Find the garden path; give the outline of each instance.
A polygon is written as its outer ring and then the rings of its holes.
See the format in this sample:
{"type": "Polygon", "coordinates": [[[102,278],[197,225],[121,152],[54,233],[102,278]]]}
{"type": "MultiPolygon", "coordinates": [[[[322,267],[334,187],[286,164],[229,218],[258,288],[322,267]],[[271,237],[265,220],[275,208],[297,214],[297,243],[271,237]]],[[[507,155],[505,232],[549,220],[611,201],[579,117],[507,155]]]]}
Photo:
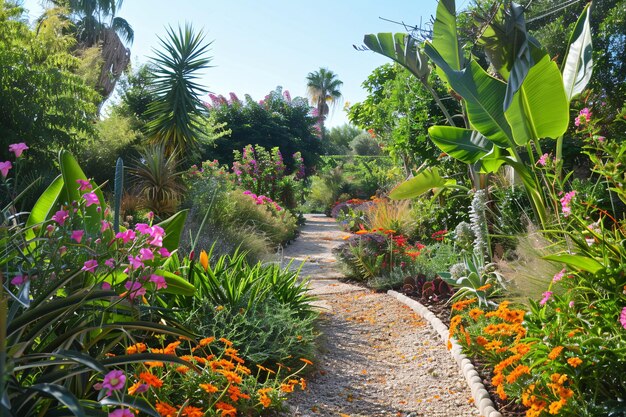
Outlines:
{"type": "Polygon", "coordinates": [[[341,231],[334,220],[321,215],[306,215],[307,221],[298,239],[284,251],[285,261],[294,260],[292,267],[297,267],[304,261],[301,276],[310,277],[311,292],[319,298],[321,341],[314,372],[309,376],[307,391],[293,394],[288,403],[290,412],[284,415],[307,417],[327,416],[340,417],[374,417],[391,416],[406,417],[429,416],[454,417],[479,415],[478,411],[471,401],[472,396],[464,377],[437,334],[428,324],[410,309],[391,296],[341,281],[342,275],[330,250],[341,243],[346,233],[341,231]]]}

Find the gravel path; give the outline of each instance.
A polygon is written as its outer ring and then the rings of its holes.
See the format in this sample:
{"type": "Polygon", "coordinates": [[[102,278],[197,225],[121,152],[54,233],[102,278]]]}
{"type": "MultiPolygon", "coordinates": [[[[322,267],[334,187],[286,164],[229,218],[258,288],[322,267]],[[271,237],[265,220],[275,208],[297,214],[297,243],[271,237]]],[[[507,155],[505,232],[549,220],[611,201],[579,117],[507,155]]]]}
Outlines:
{"type": "Polygon", "coordinates": [[[387,294],[378,293],[340,281],[341,275],[330,249],[341,242],[346,233],[340,231],[333,219],[315,215],[307,215],[307,223],[297,241],[284,251],[285,260],[294,259],[294,264],[306,261],[301,274],[311,278],[311,292],[319,297],[321,342],[315,370],[309,378],[307,391],[293,395],[289,401],[290,413],[284,415],[301,416],[377,417],[382,416],[414,417],[421,416],[476,416],[478,411],[471,401],[471,393],[462,374],[434,330],[414,312],[387,294]]]}

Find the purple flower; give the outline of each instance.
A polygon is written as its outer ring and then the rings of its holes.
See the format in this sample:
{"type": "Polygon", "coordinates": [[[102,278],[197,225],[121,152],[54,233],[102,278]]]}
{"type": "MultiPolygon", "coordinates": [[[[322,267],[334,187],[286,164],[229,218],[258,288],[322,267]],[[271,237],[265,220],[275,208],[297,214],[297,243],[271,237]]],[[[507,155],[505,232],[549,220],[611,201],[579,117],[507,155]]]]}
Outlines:
{"type": "Polygon", "coordinates": [[[118,239],[122,239],[123,243],[127,243],[132,240],[134,240],[136,236],[135,232],[130,229],[126,230],[127,231],[117,233],[115,237],[118,239]]]}
{"type": "Polygon", "coordinates": [[[135,230],[138,232],[142,234],[147,235],[151,234],[153,229],[152,228],[150,225],[143,223],[138,223],[137,225],[136,223],[135,230]]]}
{"type": "Polygon", "coordinates": [[[620,322],[623,328],[626,329],[626,307],[624,307],[621,312],[620,317],[620,322]]]}
{"type": "Polygon", "coordinates": [[[58,210],[52,217],[53,220],[57,222],[60,226],[63,226],[65,222],[69,217],[69,211],[63,210],[58,210]]]}
{"type": "Polygon", "coordinates": [[[552,298],[553,292],[551,291],[547,291],[542,294],[543,296],[543,298],[540,302],[539,300],[539,305],[543,306],[544,305],[552,298]]]}
{"type": "Polygon", "coordinates": [[[56,226],[52,225],[54,224],[50,224],[46,226],[46,229],[50,235],[53,233],[56,227],[56,226]]]}
{"type": "Polygon", "coordinates": [[[111,284],[107,282],[103,282],[101,285],[102,290],[111,290],[111,284]]]}
{"type": "Polygon", "coordinates": [[[73,230],[71,234],[71,238],[77,242],[77,243],[81,243],[81,241],[84,235],[84,230],[73,230]]]}
{"type": "Polygon", "coordinates": [[[137,282],[132,282],[128,281],[127,283],[126,281],[125,288],[129,291],[128,294],[130,299],[133,300],[137,297],[141,297],[141,296],[145,295],[146,291],[145,287],[143,287],[141,283],[137,282]]]}
{"type": "Polygon", "coordinates": [[[67,247],[65,246],[61,246],[58,251],[61,256],[65,254],[67,251],[67,247]]]}
{"type": "Polygon", "coordinates": [[[155,274],[151,274],[150,279],[151,282],[155,283],[157,291],[158,290],[167,288],[167,285],[165,280],[163,276],[160,276],[155,274]]]}
{"type": "Polygon", "coordinates": [[[28,276],[24,275],[17,275],[9,282],[14,285],[21,285],[28,281],[28,276]]]}
{"type": "Polygon", "coordinates": [[[130,270],[134,270],[145,267],[140,257],[139,256],[135,257],[131,255],[128,256],[129,264],[129,268],[130,270]]]}
{"type": "Polygon", "coordinates": [[[17,159],[18,158],[19,158],[25,150],[29,149],[29,147],[24,143],[17,143],[13,144],[9,144],[9,151],[14,153],[17,159]]]}
{"type": "Polygon", "coordinates": [[[154,213],[151,211],[147,213],[146,216],[149,221],[152,221],[154,218],[154,213]]]}
{"type": "Polygon", "coordinates": [[[158,252],[161,256],[165,258],[170,256],[171,255],[167,248],[163,247],[159,249],[158,252]]]}
{"type": "Polygon", "coordinates": [[[112,258],[110,258],[105,261],[105,265],[110,268],[114,268],[115,266],[115,260],[112,258]]]}
{"type": "Polygon", "coordinates": [[[539,159],[537,162],[537,164],[542,166],[546,166],[549,156],[547,153],[544,153],[539,159]]]}
{"type": "Polygon", "coordinates": [[[573,301],[574,300],[570,301],[568,305],[569,305],[570,308],[573,308],[575,306],[575,302],[573,301]]]}
{"type": "Polygon", "coordinates": [[[110,224],[107,220],[101,220],[101,226],[100,231],[103,232],[110,228],[111,225],[110,224]]]}
{"type": "MultiPolygon", "coordinates": [[[[108,417],[135,417],[133,413],[130,410],[126,409],[116,409],[108,414],[108,417]]],[[[134,391],[137,392],[139,391],[134,391]]]]}
{"type": "Polygon", "coordinates": [[[95,204],[97,205],[101,203],[100,202],[97,195],[93,192],[91,192],[83,195],[83,197],[86,201],[86,207],[88,207],[95,204]]]}
{"type": "Polygon", "coordinates": [[[567,193],[566,193],[560,200],[562,207],[563,216],[568,217],[571,212],[571,208],[569,205],[576,193],[576,191],[571,191],[567,193]]]}
{"type": "Polygon", "coordinates": [[[76,181],[79,185],[79,191],[87,191],[92,189],[92,186],[89,180],[77,179],[76,181]]]}
{"type": "Polygon", "coordinates": [[[120,390],[124,388],[126,377],[123,371],[119,370],[112,370],[105,375],[102,383],[102,388],[106,389],[108,390],[107,395],[111,395],[112,391],[120,390]]]}
{"type": "Polygon", "coordinates": [[[553,279],[552,280],[553,282],[557,282],[561,280],[564,276],[566,271],[564,267],[561,271],[554,275],[553,279]]]}
{"type": "Polygon", "coordinates": [[[143,248],[139,250],[140,254],[139,256],[142,261],[147,261],[152,260],[154,259],[154,255],[152,251],[151,250],[146,248],[143,248]]]}
{"type": "Polygon", "coordinates": [[[84,261],[84,265],[81,269],[81,270],[92,273],[95,273],[96,268],[98,267],[98,263],[97,260],[89,260],[85,262],[84,261]]]}
{"type": "Polygon", "coordinates": [[[0,162],[0,172],[2,175],[2,176],[6,178],[8,174],[8,172],[12,167],[12,165],[10,161],[3,161],[5,162],[0,162]]]}
{"type": "Polygon", "coordinates": [[[163,228],[157,225],[156,225],[152,227],[152,230],[150,234],[151,238],[147,243],[153,246],[162,247],[163,243],[163,238],[165,234],[165,232],[163,228]]]}

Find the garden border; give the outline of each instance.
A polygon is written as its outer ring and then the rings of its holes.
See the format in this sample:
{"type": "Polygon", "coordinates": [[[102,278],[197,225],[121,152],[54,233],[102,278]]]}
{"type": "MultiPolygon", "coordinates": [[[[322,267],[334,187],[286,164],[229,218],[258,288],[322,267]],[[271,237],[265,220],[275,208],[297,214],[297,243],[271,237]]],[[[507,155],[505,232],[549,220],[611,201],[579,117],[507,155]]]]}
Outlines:
{"type": "Polygon", "coordinates": [[[462,371],[469,386],[476,406],[483,417],[502,417],[501,413],[497,411],[477,371],[467,356],[463,354],[461,346],[452,338],[449,339],[449,333],[448,327],[426,307],[415,300],[390,289],[387,293],[395,298],[402,303],[409,307],[427,321],[439,335],[445,344],[450,339],[452,346],[450,353],[455,360],[462,371]]]}

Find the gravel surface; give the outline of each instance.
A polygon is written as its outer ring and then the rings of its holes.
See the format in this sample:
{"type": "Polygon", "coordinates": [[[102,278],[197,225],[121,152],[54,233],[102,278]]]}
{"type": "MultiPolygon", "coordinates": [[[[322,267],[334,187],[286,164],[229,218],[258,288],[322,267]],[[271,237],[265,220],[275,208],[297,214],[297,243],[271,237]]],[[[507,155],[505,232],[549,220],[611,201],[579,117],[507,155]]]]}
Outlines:
{"type": "Polygon", "coordinates": [[[410,416],[476,416],[478,411],[471,401],[471,393],[461,372],[434,330],[412,310],[386,294],[378,293],[340,281],[341,276],[330,250],[341,242],[346,233],[340,231],[333,219],[307,214],[307,223],[297,241],[284,251],[285,260],[306,261],[302,274],[311,278],[311,291],[320,298],[318,305],[321,309],[320,330],[322,334],[314,372],[308,378],[308,387],[306,391],[294,394],[288,402],[289,410],[284,416],[337,416],[341,417],[410,416]]]}

